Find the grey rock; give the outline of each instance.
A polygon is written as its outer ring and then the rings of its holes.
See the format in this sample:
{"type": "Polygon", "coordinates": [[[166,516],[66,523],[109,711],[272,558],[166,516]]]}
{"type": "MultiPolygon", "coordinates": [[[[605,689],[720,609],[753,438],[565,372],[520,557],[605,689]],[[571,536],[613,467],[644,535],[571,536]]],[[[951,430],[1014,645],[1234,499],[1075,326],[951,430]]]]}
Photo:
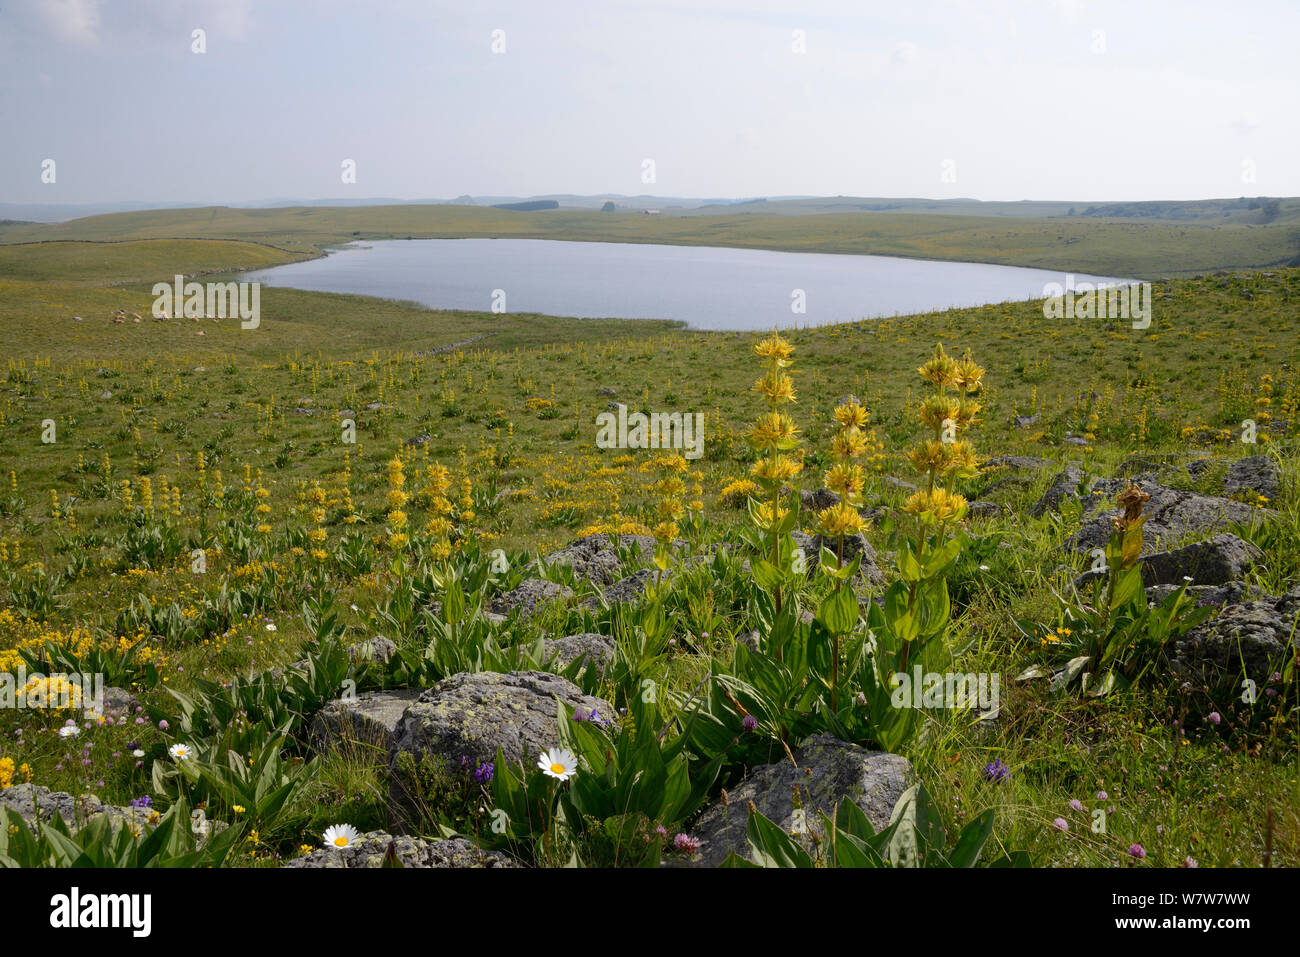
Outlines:
{"type": "Polygon", "coordinates": [[[1194,479],[1198,478],[1210,468],[1213,460],[1209,458],[1199,458],[1187,464],[1186,469],[1190,476],[1194,479]]]}
{"type": "Polygon", "coordinates": [[[564,668],[576,660],[585,659],[587,667],[594,668],[597,673],[602,673],[613,658],[614,650],[614,640],[607,636],[591,633],[584,633],[567,636],[559,639],[547,639],[543,641],[545,658],[549,661],[554,657],[555,667],[564,668]]]}
{"type": "Polygon", "coordinates": [[[1143,580],[1146,585],[1180,585],[1185,577],[1190,577],[1198,585],[1220,585],[1241,580],[1249,568],[1262,554],[1254,544],[1228,533],[1223,533],[1205,541],[1150,555],[1143,560],[1143,580]]]}
{"type": "MultiPolygon", "coordinates": [[[[610,605],[621,604],[636,604],[645,600],[647,585],[655,579],[657,571],[663,581],[669,580],[672,576],[672,570],[642,569],[606,587],[603,592],[605,602],[610,605]]],[[[601,607],[601,600],[593,597],[582,600],[582,606],[594,611],[601,607]]]]}
{"type": "Polygon", "coordinates": [[[1080,436],[1077,436],[1068,434],[1061,439],[1063,443],[1073,446],[1081,447],[1085,447],[1089,444],[1088,440],[1080,436]]]}
{"type": "Polygon", "coordinates": [[[800,491],[801,508],[805,510],[820,512],[839,503],[840,497],[837,493],[825,488],[814,490],[805,489],[800,491]]]}
{"type": "MultiPolygon", "coordinates": [[[[799,530],[795,530],[790,533],[795,546],[804,552],[810,574],[817,561],[818,552],[815,546],[815,537],[799,530]]],[[[766,558],[770,561],[770,551],[766,558]]]]}
{"type": "MultiPolygon", "coordinates": [[[[1152,497],[1142,508],[1147,520],[1143,527],[1144,553],[1160,550],[1160,542],[1178,541],[1192,534],[1219,531],[1232,522],[1248,522],[1258,515],[1273,514],[1233,500],[1174,489],[1149,480],[1142,480],[1136,483],[1152,497]]],[[[1081,528],[1067,543],[1067,547],[1076,552],[1087,552],[1105,545],[1113,530],[1112,519],[1117,513],[1113,498],[1128,485],[1127,480],[1105,480],[1093,484],[1090,504],[1101,509],[1100,513],[1084,522],[1081,528]]]]}
{"type": "Polygon", "coordinates": [[[406,440],[405,445],[409,447],[413,447],[428,444],[431,440],[431,436],[426,433],[422,433],[406,440]]]}
{"type": "Polygon", "coordinates": [[[1068,499],[1079,499],[1078,486],[1084,481],[1084,473],[1078,466],[1070,465],[1055,475],[1041,499],[1029,508],[1029,514],[1034,517],[1040,517],[1050,510],[1059,510],[1061,504],[1068,499]]]}
{"type": "Polygon", "coordinates": [[[502,854],[482,850],[464,838],[433,841],[402,835],[394,836],[382,831],[364,833],[344,849],[320,848],[306,855],[285,862],[282,866],[288,868],[382,868],[391,845],[395,858],[404,868],[420,869],[437,868],[510,868],[519,866],[502,854]]]}
{"type": "Polygon", "coordinates": [[[348,651],[349,658],[354,662],[363,661],[374,661],[385,663],[391,660],[397,649],[396,645],[392,640],[382,636],[377,636],[349,646],[348,651]]]}
{"type": "Polygon", "coordinates": [[[1015,427],[1021,429],[1027,428],[1038,423],[1041,417],[1041,413],[1037,413],[1030,416],[1017,416],[1013,418],[1012,422],[1015,427]]]}
{"type": "MultiPolygon", "coordinates": [[[[1241,580],[1248,569],[1262,553],[1256,546],[1229,533],[1223,533],[1210,539],[1167,551],[1150,553],[1142,559],[1142,575],[1145,586],[1170,585],[1176,587],[1181,586],[1186,578],[1191,578],[1195,584],[1202,586],[1222,585],[1241,580]]],[[[1104,572],[1089,570],[1075,580],[1076,587],[1106,575],[1104,572]]]]}
{"type": "Polygon", "coordinates": [[[996,503],[984,501],[973,501],[969,503],[968,515],[974,518],[990,518],[995,517],[1001,514],[1003,510],[1002,506],[996,503]]]}
{"type": "MultiPolygon", "coordinates": [[[[1196,606],[1212,606],[1221,607],[1228,604],[1234,604],[1266,597],[1253,586],[1249,586],[1242,582],[1232,582],[1221,585],[1189,585],[1185,595],[1192,600],[1196,606]]],[[[1161,604],[1169,595],[1177,591],[1180,586],[1175,584],[1150,586],[1146,590],[1148,603],[1161,604]]]]}
{"type": "Polygon", "coordinates": [[[422,694],[421,689],[400,689],[361,693],[353,700],[337,699],[326,704],[313,717],[309,732],[313,746],[322,753],[330,751],[372,757],[375,764],[384,761],[394,742],[394,732],[405,711],[422,694]]]}
{"type": "MultiPolygon", "coordinates": [[[[572,566],[575,577],[603,586],[624,577],[625,572],[617,552],[611,543],[609,535],[597,534],[578,539],[563,548],[546,555],[543,560],[547,565],[566,564],[572,566]]],[[[650,536],[620,535],[618,539],[623,548],[635,548],[644,557],[653,556],[656,541],[650,536]]]]}
{"type": "MultiPolygon", "coordinates": [[[[848,562],[858,555],[862,556],[859,574],[870,587],[878,587],[884,585],[885,577],[877,562],[877,556],[873,548],[861,532],[843,538],[842,560],[848,562]]],[[[810,574],[815,565],[819,564],[821,548],[825,547],[839,555],[840,540],[827,538],[819,534],[813,538],[810,552],[806,552],[810,574]]]]}
{"type": "Polygon", "coordinates": [[[1051,465],[1050,460],[1035,457],[1019,455],[1001,455],[989,459],[981,465],[984,470],[999,469],[1005,469],[1013,471],[1026,471],[1037,472],[1051,465]]]}
{"type": "Polygon", "coordinates": [[[420,820],[420,792],[406,772],[412,759],[417,770],[426,757],[449,768],[458,767],[462,755],[472,763],[494,762],[499,747],[505,759],[514,765],[533,764],[542,750],[558,745],[557,708],[594,710],[602,720],[613,720],[616,712],[608,702],[584,694],[576,685],[555,674],[533,670],[507,673],[485,672],[452,675],[422,693],[399,720],[389,755],[389,809],[394,825],[405,831],[420,820]]]}
{"type": "Polygon", "coordinates": [[[137,700],[133,693],[128,690],[112,686],[105,686],[103,697],[103,714],[108,715],[121,715],[133,712],[137,704],[137,700]]]}
{"type": "Polygon", "coordinates": [[[511,591],[492,599],[490,603],[490,610],[497,615],[507,615],[517,607],[524,617],[529,617],[535,613],[539,605],[550,601],[565,600],[573,596],[574,592],[568,586],[539,579],[526,579],[511,591]]]}
{"type": "Polygon", "coordinates": [[[1115,473],[1116,477],[1131,477],[1154,474],[1159,469],[1170,464],[1170,456],[1146,455],[1131,455],[1119,464],[1115,473]]]}
{"type": "Polygon", "coordinates": [[[127,824],[142,829],[153,812],[153,808],[123,807],[105,804],[94,795],[86,794],[79,799],[68,793],[52,791],[46,787],[29,783],[22,783],[0,790],[0,807],[14,811],[30,825],[34,824],[38,816],[42,823],[49,822],[57,814],[74,830],[96,818],[107,817],[113,825],[127,824]]]}
{"type": "Polygon", "coordinates": [[[1277,499],[1281,486],[1281,472],[1277,465],[1268,455],[1255,455],[1237,460],[1229,467],[1224,485],[1224,494],[1230,497],[1241,494],[1255,493],[1271,500],[1277,499]]]}
{"type": "Polygon", "coordinates": [[[617,395],[617,391],[610,388],[603,388],[598,390],[597,395],[608,397],[613,397],[617,395]]]}
{"type": "Polygon", "coordinates": [[[1033,476],[1026,474],[1011,474],[997,480],[974,494],[971,500],[986,500],[1000,493],[1012,493],[1029,489],[1034,483],[1033,476]]]}
{"type": "Polygon", "coordinates": [[[1205,703],[1216,702],[1222,705],[1240,702],[1243,684],[1246,679],[1254,681],[1260,696],[1257,703],[1262,703],[1273,673],[1281,671],[1287,661],[1300,652],[1296,622],[1300,612],[1300,585],[1283,596],[1228,605],[1213,619],[1203,623],[1166,646],[1165,662],[1172,677],[1192,692],[1193,699],[1205,703]]]}
{"type": "Polygon", "coordinates": [[[749,851],[746,835],[749,802],[786,833],[791,833],[794,822],[793,788],[798,784],[808,835],[820,832],[819,810],[831,814],[845,796],[859,806],[877,830],[887,827],[895,805],[910,783],[913,768],[904,757],[885,752],[871,752],[825,734],[805,739],[794,753],[797,768],[787,760],[753,768],[742,782],[729,791],[726,806],[720,800],[707,807],[689,832],[701,841],[699,851],[689,859],[669,854],[664,863],[668,866],[717,867],[733,852],[748,859],[749,851]]]}

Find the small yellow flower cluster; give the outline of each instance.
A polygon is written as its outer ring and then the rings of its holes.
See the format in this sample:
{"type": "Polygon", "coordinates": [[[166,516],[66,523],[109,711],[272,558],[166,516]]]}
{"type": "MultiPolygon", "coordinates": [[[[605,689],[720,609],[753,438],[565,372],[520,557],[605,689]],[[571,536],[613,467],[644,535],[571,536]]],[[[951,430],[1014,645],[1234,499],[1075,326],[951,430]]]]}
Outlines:
{"type": "Polygon", "coordinates": [[[580,529],[577,533],[577,537],[583,537],[600,534],[636,535],[652,535],[652,530],[643,524],[631,519],[616,516],[609,521],[595,524],[580,529]]]}
{"type": "Polygon", "coordinates": [[[1040,639],[1040,647],[1059,644],[1062,640],[1070,637],[1072,633],[1071,629],[1059,627],[1053,632],[1048,632],[1040,639]]]}
{"type": "Polygon", "coordinates": [[[677,539],[679,532],[678,520],[684,516],[686,510],[682,500],[686,491],[686,485],[680,474],[687,472],[688,464],[681,455],[661,455],[652,460],[661,477],[651,487],[659,497],[656,510],[660,520],[651,533],[661,545],[668,545],[677,539]]]}
{"type": "Polygon", "coordinates": [[[931,357],[917,370],[922,379],[935,387],[935,392],[923,400],[919,412],[919,419],[931,429],[932,437],[917,444],[908,454],[909,462],[916,471],[926,476],[927,487],[911,496],[904,505],[904,511],[918,515],[923,523],[941,524],[963,518],[968,507],[965,498],[952,490],[956,479],[978,474],[978,461],[973,447],[958,436],[976,422],[980,406],[970,397],[982,387],[984,371],[968,356],[958,361],[946,354],[940,343],[931,357]],[[956,389],[956,395],[949,395],[948,389],[956,389]]]}
{"type": "Polygon", "coordinates": [[[840,496],[841,501],[821,512],[818,517],[818,531],[825,537],[838,538],[859,533],[863,524],[859,511],[865,479],[864,470],[855,461],[867,453],[870,445],[863,431],[869,420],[868,412],[854,397],[836,408],[834,414],[838,429],[832,441],[830,453],[834,463],[822,478],[826,487],[840,496]]]}
{"type": "Polygon", "coordinates": [[[755,345],[755,354],[768,361],[766,373],[753,386],[767,401],[769,410],[758,418],[747,437],[751,445],[762,456],[751,469],[751,476],[770,499],[754,518],[764,532],[789,512],[779,501],[781,487],[794,480],[803,468],[801,459],[785,454],[797,447],[799,431],[788,414],[780,410],[781,405],[797,401],[792,379],[784,370],[790,366],[793,346],[775,333],[755,345]]]}
{"type": "Polygon", "coordinates": [[[724,486],[720,494],[720,501],[729,507],[736,508],[743,507],[747,498],[760,491],[758,485],[749,479],[736,479],[724,486]]]}
{"type": "Polygon", "coordinates": [[[389,530],[388,544],[396,551],[405,547],[409,540],[404,530],[407,523],[407,515],[401,506],[405,505],[407,498],[404,488],[405,483],[404,467],[400,456],[395,456],[388,464],[388,479],[390,490],[387,497],[389,508],[387,515],[389,530]]]}

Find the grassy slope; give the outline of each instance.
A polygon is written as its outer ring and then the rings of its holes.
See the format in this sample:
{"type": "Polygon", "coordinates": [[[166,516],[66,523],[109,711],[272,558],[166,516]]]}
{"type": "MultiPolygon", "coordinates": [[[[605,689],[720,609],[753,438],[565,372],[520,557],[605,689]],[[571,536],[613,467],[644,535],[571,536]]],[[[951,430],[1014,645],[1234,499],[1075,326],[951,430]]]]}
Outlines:
{"type": "MultiPolygon", "coordinates": [[[[594,416],[611,401],[602,389],[635,406],[707,411],[707,454],[697,467],[715,540],[740,518],[717,500],[722,486],[745,471],[742,433],[759,408],[748,389],[758,370],[749,334],[683,334],[650,325],[433,312],[405,303],[266,289],[262,329],[185,322],[113,325],[105,318],[116,307],[147,313],[146,286],[107,287],[102,265],[88,254],[53,265],[69,248],[25,247],[0,271],[0,322],[11,362],[0,404],[0,476],[14,475],[0,537],[21,547],[21,559],[5,570],[25,582],[35,560],[58,572],[79,556],[89,560],[50,627],[112,622],[137,594],[188,603],[196,588],[187,566],[122,574],[112,571],[122,524],[115,496],[97,473],[106,454],[115,480],[144,476],[182,488],[182,529],[197,528],[198,451],[235,486],[245,465],[263,475],[276,528],[296,528],[299,483],[317,478],[335,494],[347,454],[367,534],[382,534],[385,463],[412,438],[429,436],[411,455],[444,463],[476,484],[515,490],[498,519],[484,520],[486,537],[507,547],[551,548],[614,513],[641,517],[647,479],[630,463],[594,449],[594,416]],[[471,349],[418,360],[410,352],[468,338],[480,330],[496,334],[471,349]],[[66,524],[51,518],[50,490],[77,515],[80,545],[68,548],[66,524]],[[358,446],[341,446],[335,410],[358,409],[358,446]],[[57,421],[59,442],[44,446],[38,439],[45,418],[57,421]]],[[[1027,452],[1109,474],[1129,452],[1182,453],[1211,439],[1183,437],[1183,429],[1230,429],[1251,410],[1261,374],[1274,375],[1276,404],[1300,400],[1300,269],[1271,274],[1159,284],[1151,329],[1095,320],[1047,321],[1036,302],[972,309],[796,332],[797,419],[809,454],[826,448],[830,406],[850,390],[867,400],[882,448],[880,474],[911,478],[900,454],[919,432],[912,414],[916,366],[940,339],[954,352],[969,349],[987,367],[984,426],[974,437],[980,453],[1027,452]],[[1087,450],[1062,444],[1065,431],[1082,431],[1088,391],[1098,392],[1098,442],[1087,450]],[[1042,412],[1033,430],[1014,429],[1011,416],[1042,412]]],[[[1156,863],[1173,864],[1189,853],[1205,864],[1258,863],[1264,802],[1278,810],[1278,863],[1300,862],[1295,757],[1221,753],[1215,741],[1198,739],[1181,754],[1157,692],[1104,703],[1059,701],[1008,689],[1005,722],[990,739],[955,722],[909,752],[933,793],[957,815],[992,804],[1001,808],[1000,838],[1033,848],[1043,864],[1116,863],[1131,840],[1144,842],[1156,863]],[[1049,827],[1068,801],[1105,789],[1116,807],[1109,838],[1090,835],[1082,822],[1065,838],[1049,827]],[[993,788],[979,772],[995,754],[1016,770],[1011,785],[993,788]]],[[[1010,511],[975,528],[1012,544],[1015,567],[963,583],[969,597],[954,632],[975,642],[961,668],[1016,674],[1030,652],[1009,623],[1013,617],[1051,620],[1066,527],[1024,516],[1047,478],[1000,497],[1010,511]]],[[[179,688],[195,673],[219,676],[292,658],[305,633],[288,606],[270,611],[281,626],[272,639],[253,622],[221,642],[171,650],[167,673],[179,688]]],[[[376,767],[332,765],[320,798],[319,818],[382,824],[382,775],[376,767]]],[[[1279,449],[1289,484],[1278,506],[1292,530],[1256,575],[1273,594],[1300,579],[1294,439],[1279,449]]],[[[386,597],[383,575],[337,578],[339,600],[365,608],[386,597]]],[[[17,758],[34,761],[38,782],[65,789],[75,785],[68,772],[53,771],[57,753],[39,742],[17,758]]],[[[168,253],[165,261],[227,266],[250,251],[231,245],[226,259],[168,253]]],[[[110,777],[108,796],[121,803],[139,783],[110,777]]],[[[140,276],[160,263],[144,258],[122,264],[122,275],[140,276]]],[[[214,587],[238,573],[215,561],[205,586],[214,587]]],[[[682,655],[673,670],[684,685],[699,667],[682,655]]],[[[1254,450],[1227,443],[1214,450],[1228,458],[1254,450]]],[[[897,492],[875,485],[871,498],[897,503],[897,492]]],[[[141,243],[131,254],[155,257],[161,248],[141,243]]],[[[726,627],[713,636],[721,649],[732,637],[726,627]]],[[[334,516],[327,528],[333,542],[343,531],[334,516]]],[[[373,631],[358,618],[352,640],[373,631]]]]}
{"type": "Polygon", "coordinates": [[[983,262],[1143,278],[1197,274],[1213,270],[1269,266],[1291,260],[1300,248],[1294,223],[1263,226],[1183,224],[1113,220],[1054,219],[877,213],[674,215],[651,216],[563,210],[533,213],[455,206],[392,206],[384,207],[324,207],[254,210],[219,207],[102,215],[61,224],[0,226],[0,244],[61,239],[94,240],[181,238],[223,238],[263,242],[304,254],[315,246],[361,239],[489,237],[708,245],[818,252],[872,254],[983,262]]]}

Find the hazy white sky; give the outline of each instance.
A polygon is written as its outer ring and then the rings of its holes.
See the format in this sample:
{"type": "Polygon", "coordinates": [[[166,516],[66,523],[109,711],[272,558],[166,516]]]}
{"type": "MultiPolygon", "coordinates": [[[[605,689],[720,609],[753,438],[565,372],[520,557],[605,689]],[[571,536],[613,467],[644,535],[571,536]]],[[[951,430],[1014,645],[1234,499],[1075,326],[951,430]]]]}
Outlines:
{"type": "Polygon", "coordinates": [[[452,197],[462,194],[618,193],[716,197],[796,194],[1102,200],[1300,195],[1300,4],[1293,0],[767,0],[0,0],[0,202],[247,201],[279,197],[452,197]],[[356,184],[341,182],[343,160],[356,161],[356,184]],[[206,53],[192,52],[194,29],[206,31],[206,53]],[[55,160],[55,183],[41,182],[45,159],[55,160]],[[655,183],[642,182],[645,159],[655,163],[655,183]],[[497,30],[503,31],[504,53],[492,50],[497,30]]]}

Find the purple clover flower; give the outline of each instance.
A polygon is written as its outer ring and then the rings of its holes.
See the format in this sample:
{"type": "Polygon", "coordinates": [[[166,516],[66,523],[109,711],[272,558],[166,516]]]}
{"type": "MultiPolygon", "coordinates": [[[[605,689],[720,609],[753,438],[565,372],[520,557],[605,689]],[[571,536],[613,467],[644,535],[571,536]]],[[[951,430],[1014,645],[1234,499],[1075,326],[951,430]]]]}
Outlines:
{"type": "Polygon", "coordinates": [[[690,855],[694,855],[699,849],[701,843],[699,839],[683,833],[678,833],[674,838],[674,846],[677,851],[690,855]]]}

